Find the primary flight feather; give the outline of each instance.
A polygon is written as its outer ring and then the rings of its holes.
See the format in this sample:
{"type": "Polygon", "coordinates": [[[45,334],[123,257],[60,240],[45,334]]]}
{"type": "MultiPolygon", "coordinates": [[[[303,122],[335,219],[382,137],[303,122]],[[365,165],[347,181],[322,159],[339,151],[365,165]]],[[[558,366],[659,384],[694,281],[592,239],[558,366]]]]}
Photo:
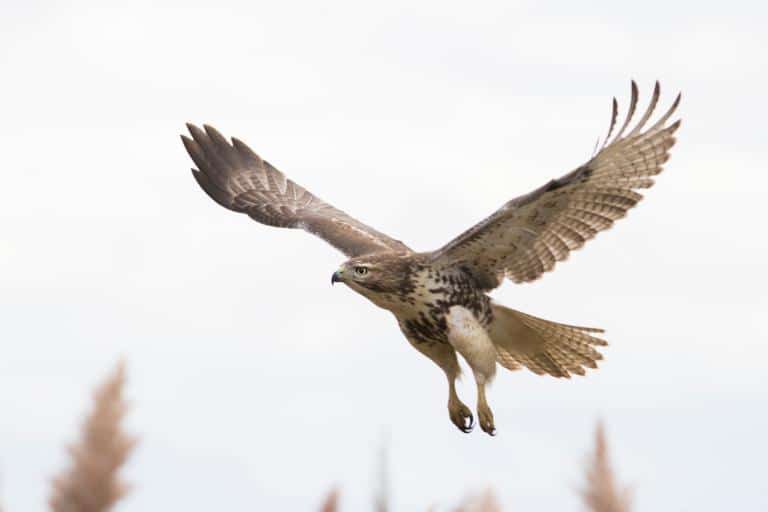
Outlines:
{"type": "Polygon", "coordinates": [[[667,124],[679,104],[680,95],[653,124],[649,124],[661,92],[657,81],[649,104],[635,125],[629,129],[638,103],[638,87],[632,82],[630,105],[625,120],[615,134],[618,108],[614,98],[610,127],[604,143],[587,163],[527,194],[514,199],[436,251],[417,254],[401,242],[373,229],[324,201],[291,180],[237,139],[227,140],[213,127],[187,125],[191,136],[181,138],[197,168],[192,171],[197,182],[210,197],[223,206],[271,226],[303,229],[320,237],[350,257],[332,276],[332,282],[343,282],[375,304],[392,312],[408,342],[443,369],[449,383],[449,417],[461,431],[470,432],[475,418],[457,396],[454,383],[460,372],[456,353],[461,354],[472,368],[477,385],[477,410],[480,427],[489,434],[496,432],[484,389],[494,375],[497,363],[510,370],[526,367],[536,373],[564,377],[585,373],[585,368],[594,368],[601,355],[594,347],[607,343],[594,335],[602,330],[547,321],[494,303],[486,293],[501,284],[505,277],[515,282],[534,281],[599,232],[608,228],[643,198],[637,189],[649,188],[667,160],[680,120],[667,124]]]}

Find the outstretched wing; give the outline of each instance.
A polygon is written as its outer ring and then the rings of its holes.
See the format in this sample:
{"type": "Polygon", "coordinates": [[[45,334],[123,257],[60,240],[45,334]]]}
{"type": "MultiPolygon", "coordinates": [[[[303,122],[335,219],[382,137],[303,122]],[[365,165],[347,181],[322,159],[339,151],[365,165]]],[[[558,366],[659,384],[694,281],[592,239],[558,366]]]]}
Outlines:
{"type": "Polygon", "coordinates": [[[356,220],[344,212],[335,208],[292,181],[255,153],[244,143],[233,137],[231,144],[213,127],[204,125],[204,130],[188,123],[188,128],[192,138],[182,135],[182,140],[186,149],[198,168],[192,170],[194,177],[206,193],[217,202],[228,209],[246,214],[258,222],[276,227],[301,228],[320,237],[350,257],[379,252],[411,252],[402,242],[393,239],[356,220]]]}
{"type": "Polygon", "coordinates": [[[646,127],[659,99],[660,89],[657,81],[649,106],[634,128],[625,133],[636,110],[638,96],[637,85],[632,81],[631,101],[626,119],[614,138],[610,138],[616,123],[617,103],[614,97],[611,124],[605,141],[595,156],[582,166],[528,194],[511,200],[490,216],[432,254],[433,263],[461,265],[474,275],[482,287],[489,289],[499,285],[504,276],[516,282],[528,282],[538,278],[599,232],[612,226],[614,221],[624,216],[643,196],[634,190],[653,186],[653,177],[662,171],[662,165],[669,159],[669,151],[676,141],[673,136],[681,121],[666,125],[681,100],[679,94],[667,112],[650,127],[646,127]]]}

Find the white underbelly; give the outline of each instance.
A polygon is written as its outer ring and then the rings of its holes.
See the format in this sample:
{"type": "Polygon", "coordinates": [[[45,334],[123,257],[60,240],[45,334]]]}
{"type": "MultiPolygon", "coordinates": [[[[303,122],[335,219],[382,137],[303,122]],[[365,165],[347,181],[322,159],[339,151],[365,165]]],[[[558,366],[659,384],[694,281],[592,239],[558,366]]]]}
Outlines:
{"type": "Polygon", "coordinates": [[[486,330],[471,311],[461,306],[452,306],[446,316],[449,343],[461,354],[473,370],[477,381],[482,384],[491,380],[495,374],[496,350],[494,345],[486,330]]]}

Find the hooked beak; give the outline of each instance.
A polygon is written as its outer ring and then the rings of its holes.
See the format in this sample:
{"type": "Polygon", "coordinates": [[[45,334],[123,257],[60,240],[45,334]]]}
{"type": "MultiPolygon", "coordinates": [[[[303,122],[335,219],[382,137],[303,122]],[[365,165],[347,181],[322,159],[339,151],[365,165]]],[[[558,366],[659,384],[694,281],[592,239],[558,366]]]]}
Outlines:
{"type": "Polygon", "coordinates": [[[338,271],[338,270],[332,274],[331,283],[332,285],[337,282],[341,282],[342,281],[341,276],[341,271],[338,271]]]}

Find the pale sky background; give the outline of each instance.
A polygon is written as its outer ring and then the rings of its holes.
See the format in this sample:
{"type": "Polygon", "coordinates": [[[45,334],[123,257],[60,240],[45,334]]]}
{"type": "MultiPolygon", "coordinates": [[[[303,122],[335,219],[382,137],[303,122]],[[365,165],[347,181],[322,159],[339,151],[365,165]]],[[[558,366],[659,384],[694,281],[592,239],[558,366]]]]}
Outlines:
{"type": "MultiPolygon", "coordinates": [[[[765,3],[753,2],[289,2],[132,2],[125,8],[106,7],[104,2],[0,1],[0,338],[0,500],[9,512],[44,511],[51,476],[66,463],[64,445],[75,437],[92,389],[123,355],[129,364],[130,427],[142,440],[125,473],[135,488],[118,511],[314,510],[332,484],[341,486],[346,511],[366,510],[371,502],[380,440],[389,437],[392,497],[395,511],[444,510],[467,492],[492,486],[510,510],[581,510],[575,494],[596,419],[605,419],[619,476],[635,489],[637,510],[768,510],[768,375],[768,285],[766,105],[768,40],[765,3]],[[391,316],[328,278],[345,257],[304,232],[267,228],[221,208],[203,194],[188,172],[192,164],[178,138],[186,121],[208,122],[245,141],[289,176],[337,206],[420,250],[435,249],[510,199],[570,170],[587,159],[597,138],[606,132],[612,95],[626,108],[630,78],[638,81],[644,106],[655,78],[662,81],[663,107],[682,89],[682,129],[666,171],[638,209],[533,285],[506,284],[492,294],[502,303],[551,320],[605,327],[610,344],[600,371],[568,381],[501,371],[489,394],[500,435],[462,434],[447,420],[445,377],[407,344],[391,316]]],[[[467,377],[458,391],[474,406],[474,384],[467,377]]]]}

